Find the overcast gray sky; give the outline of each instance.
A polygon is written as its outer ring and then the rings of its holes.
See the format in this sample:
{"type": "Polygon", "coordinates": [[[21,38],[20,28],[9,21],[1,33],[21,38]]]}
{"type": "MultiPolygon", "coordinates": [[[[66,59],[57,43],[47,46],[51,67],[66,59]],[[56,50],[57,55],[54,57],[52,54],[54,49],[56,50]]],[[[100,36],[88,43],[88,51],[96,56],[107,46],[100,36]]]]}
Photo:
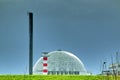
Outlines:
{"type": "Polygon", "coordinates": [[[48,51],[48,52],[60,49],[68,51],[74,54],[80,58],[84,64],[87,70],[95,74],[100,72],[100,69],[102,61],[107,61],[109,65],[111,63],[110,58],[111,54],[114,55],[116,51],[119,51],[120,47],[120,7],[119,5],[120,1],[116,0],[0,0],[0,65],[0,74],[11,74],[9,73],[16,74],[27,73],[28,71],[28,51],[29,46],[28,41],[29,37],[28,30],[29,27],[28,18],[27,12],[33,12],[34,14],[34,64],[41,56],[41,52],[48,51]]]}

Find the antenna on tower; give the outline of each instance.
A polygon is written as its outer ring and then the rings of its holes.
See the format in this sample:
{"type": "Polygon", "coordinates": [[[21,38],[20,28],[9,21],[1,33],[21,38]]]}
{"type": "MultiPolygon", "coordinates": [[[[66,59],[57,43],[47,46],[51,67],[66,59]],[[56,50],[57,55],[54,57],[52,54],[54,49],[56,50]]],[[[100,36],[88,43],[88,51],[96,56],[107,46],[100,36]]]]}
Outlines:
{"type": "Polygon", "coordinates": [[[115,69],[115,66],[113,62],[113,58],[111,54],[111,61],[112,65],[113,75],[115,78],[115,80],[117,80],[115,69]]]}
{"type": "Polygon", "coordinates": [[[119,63],[118,52],[116,52],[116,75],[118,75],[118,67],[119,63]]]}
{"type": "Polygon", "coordinates": [[[119,63],[118,52],[116,52],[116,63],[119,63]]]}

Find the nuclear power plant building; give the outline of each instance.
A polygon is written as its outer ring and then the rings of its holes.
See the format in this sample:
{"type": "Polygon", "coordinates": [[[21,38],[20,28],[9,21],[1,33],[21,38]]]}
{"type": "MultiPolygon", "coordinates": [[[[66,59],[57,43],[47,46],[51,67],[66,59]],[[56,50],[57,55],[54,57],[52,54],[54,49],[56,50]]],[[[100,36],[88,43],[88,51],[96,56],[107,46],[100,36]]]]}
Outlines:
{"type": "Polygon", "coordinates": [[[51,74],[55,74],[57,75],[68,74],[83,75],[89,74],[85,68],[84,65],[80,59],[73,54],[69,52],[65,51],[62,51],[58,50],[60,51],[55,51],[47,53],[43,53],[42,57],[38,60],[34,66],[33,71],[34,74],[49,74],[47,75],[51,74]]]}

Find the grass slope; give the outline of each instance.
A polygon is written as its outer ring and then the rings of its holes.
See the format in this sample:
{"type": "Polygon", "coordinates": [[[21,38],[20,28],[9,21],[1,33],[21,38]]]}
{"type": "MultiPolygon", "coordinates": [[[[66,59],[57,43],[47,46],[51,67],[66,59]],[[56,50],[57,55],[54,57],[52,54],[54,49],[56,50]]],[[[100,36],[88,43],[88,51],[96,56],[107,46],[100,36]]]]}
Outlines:
{"type": "MultiPolygon", "coordinates": [[[[105,76],[80,76],[76,75],[78,76],[74,75],[31,75],[33,76],[27,75],[0,75],[0,80],[115,80],[114,77],[109,77],[109,78],[105,76]]],[[[120,80],[120,76],[119,79],[117,80],[120,80]]]]}

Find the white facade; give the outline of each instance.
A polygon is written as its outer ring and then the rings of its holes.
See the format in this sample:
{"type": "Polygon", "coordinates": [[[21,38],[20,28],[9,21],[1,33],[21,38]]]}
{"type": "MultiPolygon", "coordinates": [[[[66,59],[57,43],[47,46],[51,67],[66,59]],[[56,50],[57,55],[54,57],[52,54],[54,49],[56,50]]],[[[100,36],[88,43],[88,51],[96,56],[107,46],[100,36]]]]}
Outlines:
{"type": "MultiPolygon", "coordinates": [[[[48,54],[48,62],[47,60],[48,67],[47,65],[48,69],[48,74],[88,74],[84,66],[84,65],[80,59],[71,53],[70,53],[66,51],[54,51],[49,53],[48,54]]],[[[43,57],[41,57],[36,63],[33,69],[33,73],[36,74],[44,74],[42,73],[43,65],[42,67],[43,61],[43,57]]]]}

